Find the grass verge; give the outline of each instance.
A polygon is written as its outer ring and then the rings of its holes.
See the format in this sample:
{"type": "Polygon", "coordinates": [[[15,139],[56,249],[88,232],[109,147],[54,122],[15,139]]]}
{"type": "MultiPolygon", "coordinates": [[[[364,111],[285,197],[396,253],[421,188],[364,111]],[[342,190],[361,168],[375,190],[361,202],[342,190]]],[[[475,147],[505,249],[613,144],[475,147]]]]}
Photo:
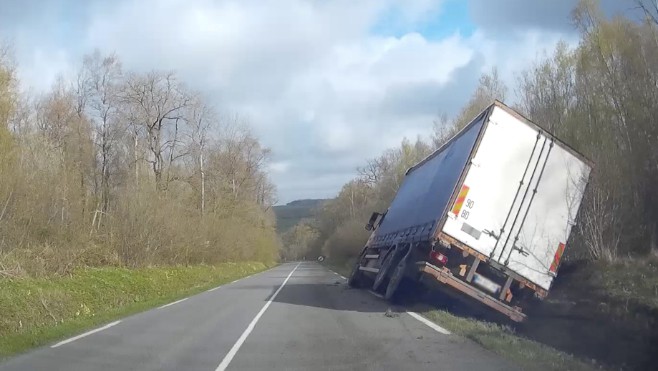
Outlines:
{"type": "Polygon", "coordinates": [[[268,269],[275,265],[256,262],[226,263],[214,266],[160,267],[137,269],[113,268],[88,268],[76,270],[70,277],[0,279],[0,359],[77,333],[83,330],[187,296],[195,294],[224,283],[268,269]]]}
{"type": "Polygon", "coordinates": [[[440,310],[430,310],[420,313],[425,317],[456,334],[469,339],[519,366],[524,370],[593,370],[597,368],[571,355],[535,341],[517,335],[511,328],[497,324],[456,316],[446,311],[440,310]]]}
{"type": "Polygon", "coordinates": [[[614,262],[599,261],[595,262],[578,262],[574,264],[567,264],[559,271],[562,275],[553,290],[563,294],[573,300],[582,298],[597,299],[612,306],[616,305],[626,307],[630,304],[641,307],[648,311],[658,312],[658,258],[649,257],[644,259],[620,259],[614,262]],[[570,284],[575,282],[579,285],[570,284]]]}

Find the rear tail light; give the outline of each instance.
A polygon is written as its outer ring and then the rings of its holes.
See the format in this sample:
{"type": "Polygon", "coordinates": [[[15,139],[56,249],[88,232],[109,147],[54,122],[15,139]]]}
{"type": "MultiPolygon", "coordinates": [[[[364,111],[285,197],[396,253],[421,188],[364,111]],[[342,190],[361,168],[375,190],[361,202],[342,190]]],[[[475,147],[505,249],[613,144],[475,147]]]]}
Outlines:
{"type": "Polygon", "coordinates": [[[430,254],[430,259],[433,263],[441,265],[446,265],[448,260],[447,256],[435,251],[431,251],[430,254]]]}

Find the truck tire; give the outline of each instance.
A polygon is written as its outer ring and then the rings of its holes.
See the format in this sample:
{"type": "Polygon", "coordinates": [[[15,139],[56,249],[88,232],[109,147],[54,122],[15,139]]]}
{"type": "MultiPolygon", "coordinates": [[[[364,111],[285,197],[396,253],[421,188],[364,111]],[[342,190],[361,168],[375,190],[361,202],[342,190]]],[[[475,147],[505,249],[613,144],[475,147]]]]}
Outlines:
{"type": "Polygon", "coordinates": [[[397,249],[397,245],[389,249],[380,267],[379,271],[376,276],[372,287],[373,291],[378,291],[389,275],[392,266],[395,266],[396,263],[394,261],[396,257],[397,249]]]}
{"type": "Polygon", "coordinates": [[[352,287],[353,288],[362,288],[363,284],[363,274],[361,270],[359,270],[359,266],[360,258],[355,264],[351,273],[348,279],[348,286],[352,287]]]}
{"type": "Polygon", "coordinates": [[[393,303],[395,303],[399,297],[399,289],[405,275],[406,269],[407,256],[404,256],[398,263],[395,267],[390,278],[384,295],[385,299],[393,303]]]}

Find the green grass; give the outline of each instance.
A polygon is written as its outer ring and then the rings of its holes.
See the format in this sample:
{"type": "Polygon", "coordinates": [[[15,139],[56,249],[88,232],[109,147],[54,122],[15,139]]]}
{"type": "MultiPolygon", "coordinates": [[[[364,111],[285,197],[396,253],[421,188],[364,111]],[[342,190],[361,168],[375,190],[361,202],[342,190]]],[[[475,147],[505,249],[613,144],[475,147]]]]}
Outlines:
{"type": "Polygon", "coordinates": [[[573,278],[574,282],[587,282],[584,288],[589,296],[593,295],[604,298],[609,298],[619,303],[633,302],[644,306],[658,312],[658,260],[654,259],[621,259],[615,263],[595,262],[575,273],[573,278]]]}
{"type": "Polygon", "coordinates": [[[468,318],[459,317],[443,310],[431,310],[420,313],[427,318],[456,334],[472,340],[485,348],[518,365],[524,370],[594,370],[594,367],[570,355],[535,341],[527,339],[514,333],[513,329],[493,323],[486,322],[468,318]]]}
{"type": "Polygon", "coordinates": [[[77,270],[69,277],[0,279],[0,358],[14,354],[73,335],[86,329],[184,297],[195,294],[224,283],[265,270],[274,265],[255,262],[227,263],[214,266],[160,267],[137,269],[111,268],[89,268],[77,270]]]}

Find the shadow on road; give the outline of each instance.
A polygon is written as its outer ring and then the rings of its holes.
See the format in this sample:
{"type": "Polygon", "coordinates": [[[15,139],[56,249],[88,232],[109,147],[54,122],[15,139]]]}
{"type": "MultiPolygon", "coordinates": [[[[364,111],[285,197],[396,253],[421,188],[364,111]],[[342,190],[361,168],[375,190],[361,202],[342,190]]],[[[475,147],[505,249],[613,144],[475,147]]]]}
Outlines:
{"type": "MultiPolygon", "coordinates": [[[[655,361],[657,356],[649,348],[657,343],[658,334],[647,337],[648,330],[640,331],[636,328],[626,328],[623,323],[605,323],[605,317],[592,312],[583,313],[575,317],[573,312],[561,313],[550,300],[528,309],[528,320],[522,324],[514,323],[480,307],[467,304],[441,292],[433,290],[421,295],[414,294],[404,295],[398,305],[393,305],[365,290],[349,288],[344,281],[315,272],[309,269],[306,276],[308,283],[290,282],[279,292],[274,302],[340,311],[351,311],[377,313],[390,316],[396,316],[407,309],[421,312],[425,310],[436,309],[445,310],[459,317],[495,323],[511,327],[519,335],[581,357],[593,358],[615,368],[628,369],[644,369],[655,361]]],[[[276,292],[277,287],[272,290],[270,297],[276,292]]]]}
{"type": "MultiPolygon", "coordinates": [[[[384,300],[379,298],[365,290],[353,289],[349,287],[343,282],[337,280],[333,283],[288,283],[279,293],[273,301],[274,302],[340,311],[350,311],[380,313],[383,315],[387,313],[397,313],[401,310],[398,306],[394,306],[384,300]]],[[[272,292],[269,297],[273,295],[276,290],[276,287],[272,292]]]]}

